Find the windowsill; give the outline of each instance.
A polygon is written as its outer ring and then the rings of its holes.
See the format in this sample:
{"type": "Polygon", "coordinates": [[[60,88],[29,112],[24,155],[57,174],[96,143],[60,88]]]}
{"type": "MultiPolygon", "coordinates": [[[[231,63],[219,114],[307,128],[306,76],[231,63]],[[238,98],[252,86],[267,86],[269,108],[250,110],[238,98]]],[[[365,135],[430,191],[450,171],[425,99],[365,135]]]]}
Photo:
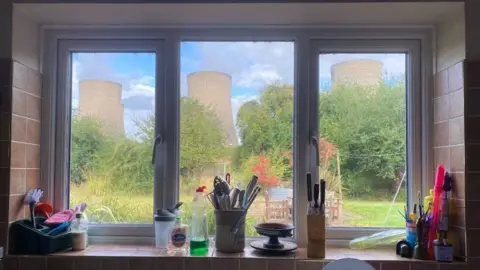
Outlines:
{"type": "MultiPolygon", "coordinates": [[[[47,255],[47,257],[64,257],[68,256],[79,257],[145,257],[150,257],[154,258],[158,257],[181,258],[201,258],[205,259],[226,258],[249,259],[284,259],[303,260],[324,262],[328,262],[344,258],[353,258],[366,261],[375,266],[385,262],[425,263],[441,263],[434,261],[425,261],[403,258],[396,255],[394,250],[390,248],[386,249],[354,250],[346,248],[327,248],[326,253],[326,258],[322,259],[313,259],[307,257],[305,248],[299,248],[296,252],[283,256],[270,256],[259,253],[250,247],[245,247],[244,252],[233,254],[220,253],[211,248],[207,256],[190,256],[188,252],[172,254],[172,253],[165,254],[162,250],[146,245],[91,245],[86,250],[77,252],[71,251],[65,251],[47,255]]],[[[8,257],[30,257],[36,255],[11,255],[8,257]]],[[[455,261],[454,264],[466,264],[465,262],[455,261]]]]}

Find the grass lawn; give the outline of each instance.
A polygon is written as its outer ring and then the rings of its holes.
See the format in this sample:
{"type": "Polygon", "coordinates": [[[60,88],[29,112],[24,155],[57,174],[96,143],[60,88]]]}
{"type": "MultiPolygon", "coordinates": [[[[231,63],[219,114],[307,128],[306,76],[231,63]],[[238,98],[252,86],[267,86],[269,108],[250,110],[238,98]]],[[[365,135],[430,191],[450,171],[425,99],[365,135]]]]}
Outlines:
{"type": "Polygon", "coordinates": [[[345,218],[344,222],[350,226],[371,227],[369,226],[386,227],[401,227],[405,226],[405,222],[398,212],[399,209],[403,213],[404,206],[404,202],[395,203],[386,222],[384,222],[390,206],[390,202],[386,201],[375,201],[353,200],[344,200],[343,204],[344,218],[345,218]]]}

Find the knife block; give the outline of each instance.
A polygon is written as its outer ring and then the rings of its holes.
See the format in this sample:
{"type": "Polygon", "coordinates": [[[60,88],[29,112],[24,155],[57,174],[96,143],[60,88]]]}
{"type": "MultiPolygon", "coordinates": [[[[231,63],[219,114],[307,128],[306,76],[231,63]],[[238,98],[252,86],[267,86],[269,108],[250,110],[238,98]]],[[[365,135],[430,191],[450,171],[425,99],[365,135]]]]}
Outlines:
{"type": "Polygon", "coordinates": [[[315,215],[311,214],[307,216],[307,232],[308,236],[307,251],[307,257],[312,258],[325,258],[325,215],[315,215]]]}

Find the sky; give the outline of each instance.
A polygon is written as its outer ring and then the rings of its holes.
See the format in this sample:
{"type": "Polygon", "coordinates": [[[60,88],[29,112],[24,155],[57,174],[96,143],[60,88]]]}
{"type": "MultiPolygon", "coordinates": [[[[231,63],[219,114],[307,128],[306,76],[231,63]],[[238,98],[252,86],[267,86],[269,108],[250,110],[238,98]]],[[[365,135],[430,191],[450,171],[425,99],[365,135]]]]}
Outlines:
{"type": "MultiPolygon", "coordinates": [[[[294,47],[292,42],[183,42],[181,46],[181,96],[188,94],[186,79],[187,75],[192,72],[203,71],[219,71],[229,74],[232,78],[232,114],[235,120],[238,109],[245,102],[258,98],[260,91],[267,85],[274,82],[293,84],[294,72],[294,47]]],[[[136,131],[134,119],[142,120],[154,111],[155,79],[155,55],[151,53],[74,53],[72,63],[72,108],[77,109],[79,100],[78,82],[87,79],[99,79],[113,81],[122,84],[122,102],[124,106],[124,117],[126,134],[133,137],[136,131]]],[[[320,91],[328,91],[330,83],[330,68],[334,64],[353,59],[373,59],[381,61],[383,65],[383,72],[386,77],[402,78],[405,73],[405,54],[328,54],[320,56],[320,91]]]]}

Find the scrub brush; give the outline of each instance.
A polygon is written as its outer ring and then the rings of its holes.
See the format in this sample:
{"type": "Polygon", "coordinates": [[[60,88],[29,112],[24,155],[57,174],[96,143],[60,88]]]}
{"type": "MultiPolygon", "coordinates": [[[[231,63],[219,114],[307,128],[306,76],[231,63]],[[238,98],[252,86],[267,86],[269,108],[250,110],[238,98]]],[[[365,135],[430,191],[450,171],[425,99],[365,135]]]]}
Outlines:
{"type": "Polygon", "coordinates": [[[31,221],[34,229],[35,228],[36,230],[36,223],[34,214],[34,210],[35,206],[43,195],[43,190],[39,188],[35,189],[33,189],[29,191],[28,192],[25,196],[24,200],[24,204],[29,205],[30,211],[30,213],[31,221]]]}

